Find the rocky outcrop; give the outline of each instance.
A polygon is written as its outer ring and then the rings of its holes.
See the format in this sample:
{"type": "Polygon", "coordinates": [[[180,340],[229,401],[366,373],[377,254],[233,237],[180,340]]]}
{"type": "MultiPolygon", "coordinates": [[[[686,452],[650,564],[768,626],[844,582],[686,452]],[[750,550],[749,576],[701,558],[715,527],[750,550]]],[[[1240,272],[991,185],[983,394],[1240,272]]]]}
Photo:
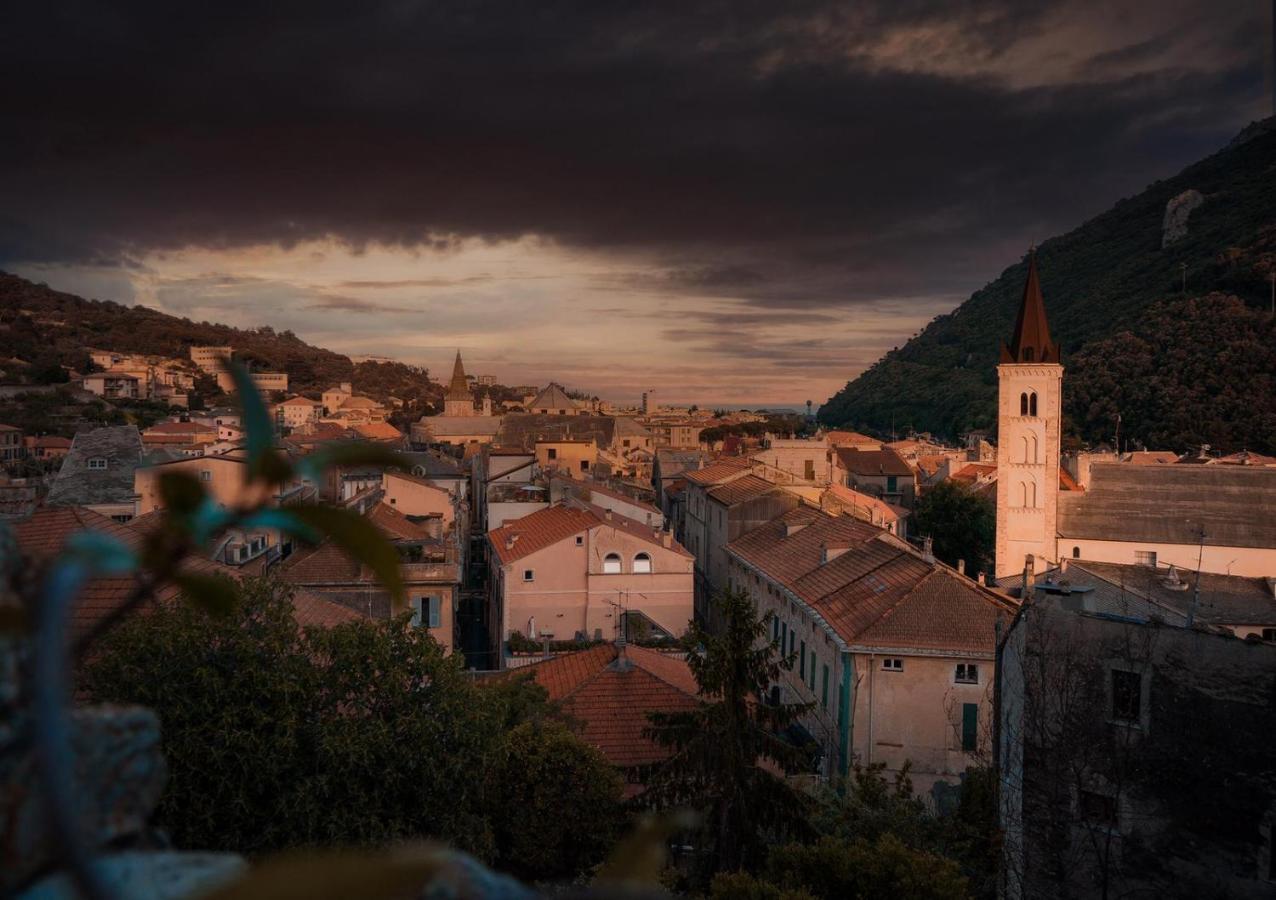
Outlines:
{"type": "Polygon", "coordinates": [[[1163,224],[1163,237],[1162,248],[1167,247],[1185,237],[1188,232],[1188,221],[1192,212],[1204,202],[1204,195],[1194,189],[1190,189],[1177,195],[1167,202],[1163,224]]]}

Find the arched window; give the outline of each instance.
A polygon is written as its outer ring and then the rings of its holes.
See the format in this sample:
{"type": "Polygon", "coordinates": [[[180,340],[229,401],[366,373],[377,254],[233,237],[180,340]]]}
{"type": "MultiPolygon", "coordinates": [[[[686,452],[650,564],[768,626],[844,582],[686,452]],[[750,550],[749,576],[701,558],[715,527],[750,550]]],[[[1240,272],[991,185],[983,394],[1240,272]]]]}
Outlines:
{"type": "Polygon", "coordinates": [[[1021,437],[1022,449],[1022,458],[1024,463],[1028,463],[1032,462],[1030,455],[1030,442],[1028,434],[1021,437]]]}
{"type": "Polygon", "coordinates": [[[1022,393],[1020,400],[1020,415],[1024,416],[1028,415],[1029,402],[1027,393],[1022,393]]]}
{"type": "Polygon", "coordinates": [[[1036,434],[1031,434],[1025,437],[1025,462],[1035,464],[1038,462],[1038,442],[1036,434]]]}
{"type": "Polygon", "coordinates": [[[652,573],[652,560],[649,554],[645,552],[640,552],[635,556],[633,564],[633,573],[652,573]]]}
{"type": "Polygon", "coordinates": [[[1038,415],[1037,394],[1034,392],[1029,395],[1029,415],[1034,417],[1038,415]]]}
{"type": "Polygon", "coordinates": [[[609,553],[604,557],[603,564],[603,574],[618,574],[622,572],[622,565],[621,556],[616,553],[609,553]]]}
{"type": "Polygon", "coordinates": [[[1072,558],[1079,559],[1081,555],[1081,551],[1079,546],[1074,546],[1072,550],[1072,558]]]}
{"type": "Polygon", "coordinates": [[[1023,358],[1025,362],[1034,362],[1035,348],[1031,347],[1026,347],[1023,351],[1023,358]]]}
{"type": "Polygon", "coordinates": [[[1036,486],[1034,481],[1025,481],[1021,483],[1021,506],[1025,508],[1036,508],[1036,486]]]}

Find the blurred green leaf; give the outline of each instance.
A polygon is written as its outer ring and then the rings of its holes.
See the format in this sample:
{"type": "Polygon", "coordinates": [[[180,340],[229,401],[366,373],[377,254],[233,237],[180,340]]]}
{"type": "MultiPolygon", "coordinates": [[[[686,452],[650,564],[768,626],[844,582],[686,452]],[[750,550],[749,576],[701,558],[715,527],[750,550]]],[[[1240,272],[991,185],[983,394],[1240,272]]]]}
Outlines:
{"type": "Polygon", "coordinates": [[[391,592],[394,606],[402,600],[403,584],[399,567],[400,558],[396,549],[375,526],[352,510],[330,506],[308,505],[295,505],[287,508],[287,512],[305,525],[330,538],[355,559],[371,568],[383,586],[391,592]]]}
{"type": "Polygon", "coordinates": [[[683,810],[645,816],[639,821],[633,833],[617,844],[607,861],[602,864],[595,878],[595,883],[612,885],[623,884],[658,885],[668,862],[668,842],[673,835],[694,830],[699,824],[696,814],[683,810]]]}
{"type": "Polygon", "coordinates": [[[188,472],[171,470],[161,474],[158,485],[161,498],[165,507],[172,514],[187,516],[195,512],[205,498],[205,490],[197,478],[188,472]]]}
{"type": "Polygon", "coordinates": [[[335,466],[353,466],[366,465],[410,471],[412,462],[399,452],[382,445],[359,441],[328,444],[298,462],[298,470],[312,481],[319,481],[326,470],[335,466]]]}
{"type": "Polygon", "coordinates": [[[259,463],[258,474],[267,481],[272,484],[284,485],[293,477],[293,469],[283,452],[269,451],[264,454],[259,463]]]}
{"type": "Polygon", "coordinates": [[[119,539],[101,532],[93,531],[82,531],[71,535],[67,541],[64,555],[85,563],[95,574],[127,574],[136,568],[137,558],[133,549],[119,539]]]}
{"type": "Polygon", "coordinates": [[[246,367],[233,359],[226,359],[223,364],[233,380],[241,408],[246,436],[246,444],[250,477],[259,477],[263,472],[264,460],[270,452],[274,437],[274,429],[264,401],[252,380],[246,367]]]}
{"type": "Polygon", "coordinates": [[[445,867],[439,850],[427,848],[411,848],[388,853],[337,852],[287,855],[267,860],[251,869],[247,875],[231,884],[203,896],[205,900],[346,900],[350,898],[411,898],[419,896],[427,882],[445,867]]]}
{"type": "Polygon", "coordinates": [[[237,595],[235,583],[227,576],[218,574],[184,573],[175,576],[174,581],[180,588],[187,599],[213,616],[222,617],[229,615],[237,604],[237,595]]]}

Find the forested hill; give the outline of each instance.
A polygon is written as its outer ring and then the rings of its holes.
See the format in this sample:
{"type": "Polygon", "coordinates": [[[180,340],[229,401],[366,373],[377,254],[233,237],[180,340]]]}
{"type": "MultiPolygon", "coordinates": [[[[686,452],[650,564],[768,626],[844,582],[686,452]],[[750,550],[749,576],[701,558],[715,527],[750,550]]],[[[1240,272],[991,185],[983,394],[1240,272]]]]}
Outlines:
{"type": "MultiPolygon", "coordinates": [[[[1271,119],[1250,127],[1223,150],[1038,248],[1037,257],[1052,333],[1064,351],[1066,428],[1075,442],[1111,441],[1117,412],[1122,413],[1122,438],[1172,450],[1204,441],[1224,450],[1276,451],[1276,350],[1269,318],[1256,312],[1270,309],[1270,274],[1276,270],[1276,127],[1271,119]],[[1194,189],[1204,200],[1189,216],[1185,236],[1162,248],[1167,202],[1194,189]],[[1160,396],[1155,408],[1173,412],[1173,422],[1149,418],[1147,406],[1136,408],[1155,387],[1145,382],[1155,372],[1159,391],[1191,386],[1190,392],[1160,396]],[[1183,342],[1169,344],[1148,333],[1151,322],[1169,325],[1190,320],[1204,326],[1195,330],[1173,329],[1183,342]],[[1240,419],[1220,421],[1215,390],[1203,390],[1203,376],[1212,388],[1223,389],[1240,419]],[[1187,299],[1181,290],[1182,264],[1187,265],[1187,299]],[[1219,297],[1197,300],[1214,293],[1240,298],[1234,305],[1219,297]],[[1230,352],[1238,340],[1251,352],[1230,352]],[[1206,372],[1198,368],[1201,359],[1212,361],[1206,372]],[[1141,353],[1137,367],[1128,354],[1141,353]]],[[[954,438],[967,429],[995,427],[996,370],[999,342],[1009,337],[1026,275],[1025,258],[947,315],[935,318],[917,337],[885,356],[828,401],[818,413],[822,423],[880,432],[909,428],[954,438]]]]}
{"type": "Polygon", "coordinates": [[[127,306],[110,301],[88,300],[0,271],[0,357],[22,360],[28,366],[6,366],[5,378],[19,378],[63,365],[84,372],[88,366],[88,348],[186,358],[191,345],[230,345],[253,370],[288,372],[292,391],[313,394],[342,381],[353,382],[357,391],[383,400],[391,395],[409,401],[430,401],[442,396],[442,386],[429,379],[427,370],[399,363],[365,362],[355,364],[346,356],[308,344],[289,331],[278,332],[271,328],[244,329],[172,316],[142,306],[127,306]]]}

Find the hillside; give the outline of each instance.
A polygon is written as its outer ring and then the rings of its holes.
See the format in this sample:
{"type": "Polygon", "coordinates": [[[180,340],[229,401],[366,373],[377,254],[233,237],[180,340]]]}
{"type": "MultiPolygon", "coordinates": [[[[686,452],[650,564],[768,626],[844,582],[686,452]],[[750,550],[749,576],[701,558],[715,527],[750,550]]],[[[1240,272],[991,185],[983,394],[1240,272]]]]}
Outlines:
{"type": "Polygon", "coordinates": [[[411,402],[431,402],[442,397],[442,387],[429,379],[428,370],[399,363],[365,362],[355,365],[348,357],[308,344],[289,331],[277,332],[268,327],[250,330],[176,317],[144,307],[128,306],[109,301],[87,300],[0,271],[0,356],[25,361],[29,366],[6,365],[6,380],[18,375],[34,380],[60,365],[84,371],[89,367],[88,348],[186,358],[191,345],[230,345],[252,369],[288,372],[292,391],[317,396],[323,389],[342,381],[352,381],[358,391],[382,400],[392,396],[411,402]]]}
{"type": "MultiPolygon", "coordinates": [[[[1052,332],[1064,351],[1066,413],[1072,439],[1090,443],[1112,439],[1117,411],[1122,412],[1122,438],[1177,450],[1201,440],[1227,451],[1245,445],[1262,452],[1276,452],[1275,404],[1271,391],[1276,365],[1268,328],[1265,348],[1252,330],[1265,320],[1243,309],[1268,310],[1270,301],[1269,274],[1276,270],[1276,130],[1269,121],[1250,128],[1227,147],[1062,236],[1042,243],[1037,256],[1052,332]],[[1225,428],[1211,393],[1194,390],[1175,397],[1172,421],[1131,406],[1151,387],[1110,379],[1121,367],[1106,372],[1109,396],[1099,399],[1074,388],[1097,380],[1080,367],[1098,365],[1128,340],[1141,340],[1146,362],[1125,374],[1137,380],[1159,375],[1169,384],[1187,384],[1194,369],[1176,354],[1185,347],[1139,337],[1154,306],[1159,320],[1174,321],[1174,304],[1216,293],[1240,298],[1234,305],[1212,297],[1206,305],[1227,324],[1190,333],[1194,359],[1216,359],[1210,383],[1230,385],[1247,413],[1246,422],[1225,428]],[[1163,249],[1162,228],[1168,201],[1189,190],[1200,191],[1205,201],[1189,215],[1186,235],[1163,249]],[[1255,356],[1228,352],[1236,339],[1269,351],[1255,356]],[[1187,265],[1187,299],[1181,289],[1181,265],[1187,265]]],[[[972,428],[995,428],[996,365],[999,342],[1009,336],[1026,274],[1026,259],[974,294],[951,314],[935,318],[917,337],[889,353],[833,397],[819,411],[824,424],[882,432],[910,428],[952,437],[972,428]]],[[[1154,407],[1170,417],[1167,403],[1154,407]]]]}

